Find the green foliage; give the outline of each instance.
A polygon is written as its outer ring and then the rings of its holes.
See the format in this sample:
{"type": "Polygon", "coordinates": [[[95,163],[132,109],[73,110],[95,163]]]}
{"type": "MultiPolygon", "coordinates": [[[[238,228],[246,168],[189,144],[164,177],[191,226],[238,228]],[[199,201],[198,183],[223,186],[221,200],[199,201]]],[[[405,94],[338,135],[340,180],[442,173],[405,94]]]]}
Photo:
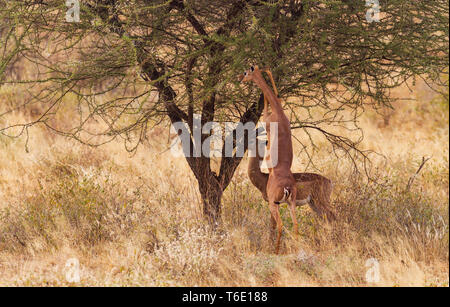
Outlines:
{"type": "MultiPolygon", "coordinates": [[[[448,0],[412,1],[407,0],[381,1],[381,18],[379,22],[366,22],[365,15],[367,10],[364,1],[251,1],[161,0],[149,2],[145,0],[118,1],[81,1],[80,23],[70,23],[64,19],[67,9],[61,1],[49,1],[31,6],[22,1],[4,1],[0,7],[1,17],[5,23],[2,34],[6,43],[3,47],[10,55],[2,56],[2,73],[14,58],[34,63],[39,70],[31,76],[12,77],[6,73],[4,82],[42,84],[31,100],[45,103],[54,111],[64,95],[72,93],[79,97],[80,108],[86,110],[72,115],[78,118],[81,125],[76,131],[61,131],[79,138],[89,116],[108,123],[109,129],[100,133],[101,136],[126,135],[130,142],[136,142],[128,132],[147,129],[148,125],[164,115],[186,121],[191,113],[200,113],[216,120],[242,120],[242,114],[254,108],[259,96],[257,90],[245,91],[236,83],[236,76],[251,64],[270,67],[275,75],[282,97],[301,97],[312,105],[328,110],[330,115],[339,113],[340,107],[331,106],[330,101],[336,99],[348,107],[358,109],[364,103],[389,104],[389,89],[404,82],[414,75],[423,74],[435,82],[448,64],[448,0]],[[153,90],[160,91],[160,99],[151,101],[149,93],[153,90]],[[117,118],[129,116],[134,119],[124,124],[117,118]],[[176,88],[175,96],[163,97],[176,88]],[[331,83],[341,85],[335,89],[328,87],[331,83]],[[62,95],[51,94],[58,89],[62,95]]],[[[302,113],[293,118],[293,125],[301,123],[315,125],[329,121],[315,119],[302,113]]],[[[49,112],[40,120],[50,125],[49,118],[55,113],[49,112]]],[[[337,122],[337,116],[330,116],[330,121],[337,122]]],[[[254,110],[259,118],[260,108],[254,110]]]]}

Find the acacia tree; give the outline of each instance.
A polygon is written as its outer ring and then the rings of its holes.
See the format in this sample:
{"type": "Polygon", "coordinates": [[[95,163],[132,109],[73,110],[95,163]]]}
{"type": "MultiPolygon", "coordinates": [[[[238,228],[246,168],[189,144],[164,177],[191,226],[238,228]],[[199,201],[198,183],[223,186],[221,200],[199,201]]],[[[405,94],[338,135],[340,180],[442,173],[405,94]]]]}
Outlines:
{"type": "MultiPolygon", "coordinates": [[[[352,124],[367,106],[390,106],[390,90],[417,76],[436,85],[448,66],[448,0],[380,0],[380,16],[372,16],[364,0],[287,0],[283,1],[245,0],[80,0],[80,22],[67,22],[65,1],[27,1],[1,0],[0,5],[2,48],[0,84],[14,84],[27,91],[24,101],[1,112],[0,117],[19,107],[38,106],[39,111],[30,122],[7,125],[1,121],[0,131],[7,136],[20,136],[32,125],[41,124],[56,132],[76,139],[86,144],[97,146],[117,138],[124,138],[126,150],[133,151],[147,136],[147,131],[168,117],[172,123],[183,122],[193,129],[194,114],[200,114],[202,124],[211,121],[257,122],[262,112],[264,98],[257,89],[239,87],[236,76],[251,64],[271,67],[282,98],[297,97],[286,104],[292,112],[291,120],[293,127],[304,129],[308,136],[313,129],[322,133],[336,150],[341,149],[353,160],[352,148],[358,152],[356,130],[349,130],[349,135],[334,135],[331,126],[352,124]],[[74,122],[73,126],[63,126],[55,120],[55,114],[70,111],[74,122]],[[28,70],[19,76],[10,74],[8,69],[17,61],[27,64],[28,70]],[[352,110],[352,119],[342,116],[343,109],[352,110]],[[311,114],[318,109],[322,110],[319,120],[311,114]],[[380,18],[374,21],[366,16],[380,18]]],[[[242,158],[235,156],[221,158],[219,172],[213,172],[209,157],[185,157],[198,182],[206,216],[215,222],[220,216],[220,200],[242,158]]],[[[314,151],[311,138],[302,141],[309,154],[314,151]]],[[[202,142],[210,136],[202,133],[202,142]]]]}

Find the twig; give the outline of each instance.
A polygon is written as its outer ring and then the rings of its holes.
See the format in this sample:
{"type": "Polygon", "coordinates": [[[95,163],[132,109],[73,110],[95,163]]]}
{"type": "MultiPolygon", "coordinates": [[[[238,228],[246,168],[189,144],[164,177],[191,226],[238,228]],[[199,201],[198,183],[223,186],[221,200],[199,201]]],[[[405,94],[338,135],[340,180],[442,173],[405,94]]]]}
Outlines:
{"type": "Polygon", "coordinates": [[[432,159],[430,158],[428,158],[422,157],[422,161],[418,169],[414,175],[409,178],[408,183],[406,187],[406,191],[409,191],[415,179],[422,169],[428,160],[432,159]]]}

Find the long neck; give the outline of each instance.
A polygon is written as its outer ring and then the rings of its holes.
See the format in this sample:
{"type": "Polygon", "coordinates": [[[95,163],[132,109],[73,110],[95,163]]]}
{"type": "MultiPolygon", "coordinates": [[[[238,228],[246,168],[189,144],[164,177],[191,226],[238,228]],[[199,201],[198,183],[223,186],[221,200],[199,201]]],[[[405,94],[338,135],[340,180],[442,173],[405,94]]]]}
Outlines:
{"type": "Polygon", "coordinates": [[[261,74],[260,73],[254,76],[256,77],[253,79],[256,84],[262,91],[265,96],[268,100],[270,104],[273,111],[276,112],[283,112],[280,101],[279,100],[275,94],[265,81],[261,74]]]}
{"type": "Polygon", "coordinates": [[[261,193],[265,194],[266,192],[266,187],[268,179],[268,174],[262,173],[260,167],[260,163],[261,159],[257,153],[255,157],[250,156],[249,154],[248,173],[249,178],[253,185],[260,190],[261,193]]]}

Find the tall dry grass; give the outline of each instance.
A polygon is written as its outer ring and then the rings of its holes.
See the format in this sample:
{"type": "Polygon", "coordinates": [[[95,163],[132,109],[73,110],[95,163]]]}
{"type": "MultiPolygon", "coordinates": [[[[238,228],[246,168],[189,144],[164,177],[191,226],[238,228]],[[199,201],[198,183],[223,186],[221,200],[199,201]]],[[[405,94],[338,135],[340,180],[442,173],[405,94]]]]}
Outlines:
{"type": "MultiPolygon", "coordinates": [[[[429,286],[448,286],[449,260],[449,181],[448,102],[423,98],[425,90],[420,88],[413,93],[403,93],[419,100],[400,103],[389,114],[388,123],[374,112],[367,112],[360,122],[366,134],[363,146],[383,154],[385,158],[374,158],[372,169],[376,183],[368,181],[363,175],[352,172],[349,161],[340,161],[330,154],[326,143],[321,143],[320,151],[315,160],[320,172],[334,180],[333,206],[339,219],[333,226],[322,222],[306,207],[297,210],[301,235],[296,239],[292,237],[289,213],[285,207],[281,209],[285,227],[281,255],[275,255],[269,233],[270,223],[268,207],[246,176],[246,160],[239,168],[223,199],[223,225],[214,232],[204,222],[201,215],[201,203],[194,178],[183,158],[174,158],[165,151],[168,130],[162,129],[153,132],[148,143],[143,145],[134,156],[127,155],[121,143],[113,143],[94,149],[49,133],[41,127],[31,128],[27,154],[24,139],[0,138],[0,285],[52,285],[57,286],[72,285],[66,278],[66,260],[76,257],[80,262],[81,281],[74,285],[125,286],[429,286]],[[365,276],[367,271],[366,260],[376,258],[380,265],[380,283],[367,283],[365,276]],[[417,169],[422,156],[431,157],[408,191],[407,182],[417,169]]],[[[0,102],[10,103],[21,98],[17,88],[4,86],[0,90],[0,102]]],[[[33,115],[18,111],[1,122],[22,120],[33,115]]],[[[306,163],[301,156],[295,159],[295,171],[305,171],[306,163]]]]}

